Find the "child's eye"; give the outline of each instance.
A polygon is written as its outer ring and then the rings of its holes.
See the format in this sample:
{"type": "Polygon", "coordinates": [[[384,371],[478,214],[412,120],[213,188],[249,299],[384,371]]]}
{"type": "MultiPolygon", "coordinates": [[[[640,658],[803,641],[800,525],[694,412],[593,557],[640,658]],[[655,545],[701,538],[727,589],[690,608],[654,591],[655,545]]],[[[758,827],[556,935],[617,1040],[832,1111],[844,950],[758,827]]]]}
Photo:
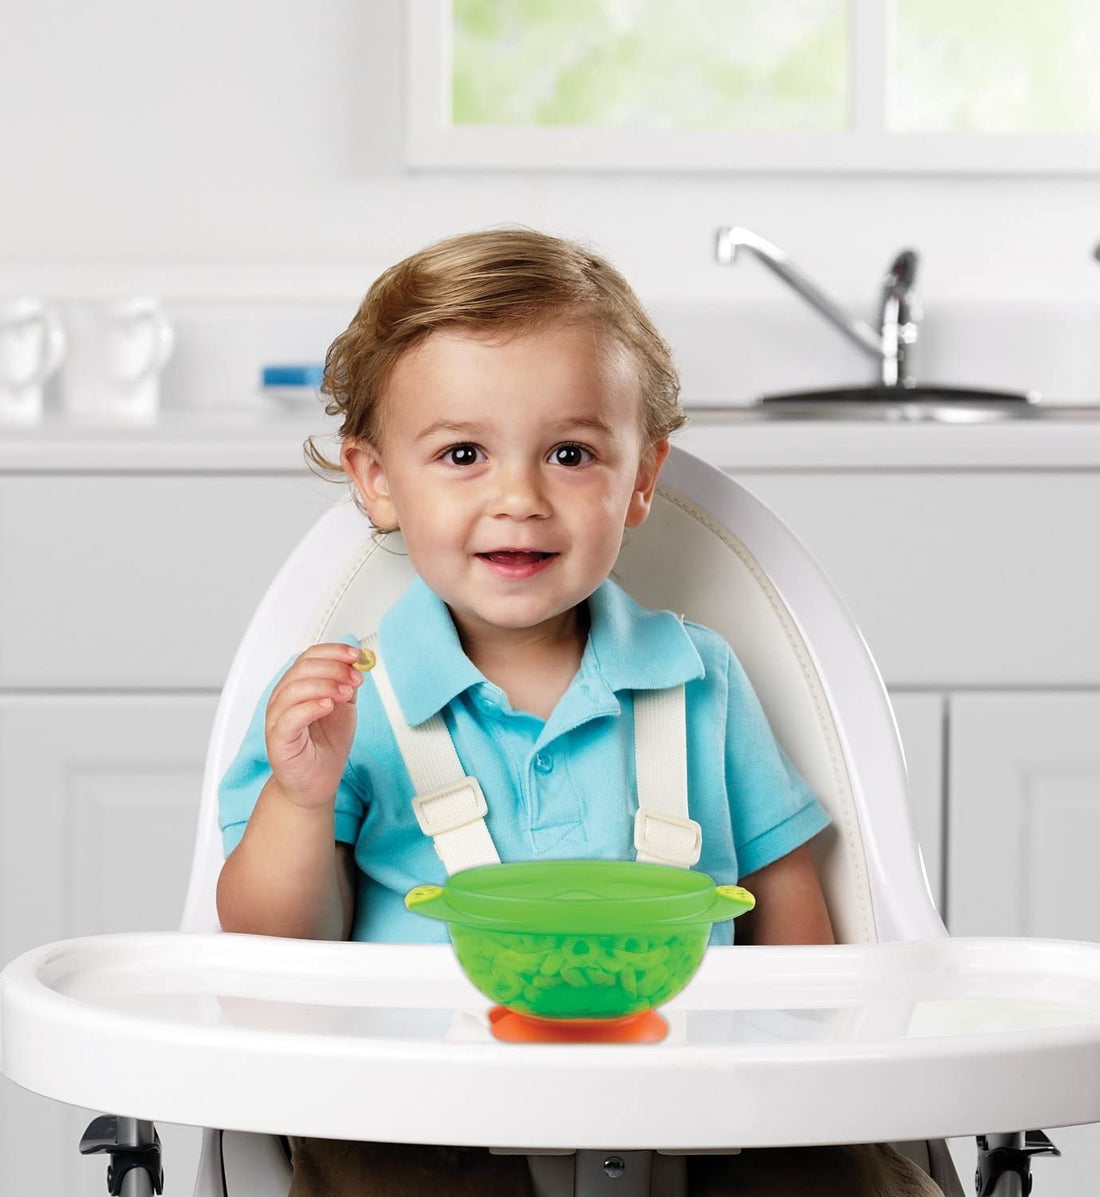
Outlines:
{"type": "MultiPolygon", "coordinates": [[[[477,447],[468,443],[463,443],[450,446],[441,453],[441,459],[449,459],[452,453],[460,452],[464,453],[468,451],[472,453],[475,452],[477,447]]],[[[473,464],[473,460],[467,459],[460,461],[448,460],[447,464],[456,465],[466,465],[473,464]]]]}
{"type": "MultiPolygon", "coordinates": [[[[554,455],[567,451],[573,454],[582,453],[587,453],[591,458],[593,455],[590,450],[581,445],[574,443],[567,443],[557,447],[554,451],[554,455]]],[[[566,465],[582,464],[574,458],[569,461],[558,460],[557,464],[566,465]]]]}

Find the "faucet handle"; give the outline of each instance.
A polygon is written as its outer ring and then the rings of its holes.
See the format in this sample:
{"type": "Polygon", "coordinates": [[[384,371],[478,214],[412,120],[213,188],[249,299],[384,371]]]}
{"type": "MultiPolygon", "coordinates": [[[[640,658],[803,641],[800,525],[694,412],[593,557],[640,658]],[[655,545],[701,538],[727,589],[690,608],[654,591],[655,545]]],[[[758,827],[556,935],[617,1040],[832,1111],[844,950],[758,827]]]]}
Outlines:
{"type": "Polygon", "coordinates": [[[896,256],[882,282],[880,313],[880,326],[885,334],[887,323],[898,326],[900,338],[911,345],[917,338],[917,327],[923,316],[919,295],[915,283],[919,256],[914,250],[905,249],[896,256]]]}
{"type": "Polygon", "coordinates": [[[880,329],[884,350],[882,365],[882,383],[891,386],[912,386],[911,347],[917,343],[919,332],[919,323],[923,315],[915,285],[918,257],[914,250],[905,249],[896,256],[883,280],[880,310],[880,329]]]}
{"type": "Polygon", "coordinates": [[[886,294],[893,294],[900,298],[904,298],[909,290],[914,286],[919,258],[915,250],[907,249],[902,251],[896,256],[883,281],[884,299],[886,294]]]}

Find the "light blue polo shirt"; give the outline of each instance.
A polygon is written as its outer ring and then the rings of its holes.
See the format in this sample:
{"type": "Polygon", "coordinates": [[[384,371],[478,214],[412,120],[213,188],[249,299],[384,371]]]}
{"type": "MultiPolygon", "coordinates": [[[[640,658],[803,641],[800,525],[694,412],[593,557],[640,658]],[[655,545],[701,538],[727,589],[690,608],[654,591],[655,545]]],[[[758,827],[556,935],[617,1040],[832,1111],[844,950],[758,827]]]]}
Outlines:
{"type": "MultiPolygon", "coordinates": [[[[716,631],[667,611],[644,608],[609,577],[589,598],[590,631],[578,671],[547,721],[511,706],[503,690],[488,680],[464,653],[447,605],[417,576],[382,618],[378,630],[380,651],[406,722],[414,727],[440,711],[466,773],[478,779],[488,803],[487,826],[502,861],[578,858],[636,859],[633,832],[636,809],[633,691],[685,684],[689,813],[702,827],[702,855],[695,868],[728,885],[783,856],[827,826],[830,818],[776,741],[751,684],[727,642],[716,631]]],[[[403,897],[416,885],[445,883],[447,874],[431,840],[419,829],[411,804],[415,792],[370,672],[359,689],[356,733],[335,804],[335,838],[355,845],[359,884],[352,940],[398,942],[447,942],[446,924],[406,910],[403,897]]],[[[264,735],[266,704],[276,683],[296,659],[295,653],[268,686],[218,792],[225,855],[238,844],[269,771],[264,735]]],[[[732,944],[734,922],[716,923],[710,943],[732,944]]],[[[356,645],[352,633],[338,639],[356,645]]]]}

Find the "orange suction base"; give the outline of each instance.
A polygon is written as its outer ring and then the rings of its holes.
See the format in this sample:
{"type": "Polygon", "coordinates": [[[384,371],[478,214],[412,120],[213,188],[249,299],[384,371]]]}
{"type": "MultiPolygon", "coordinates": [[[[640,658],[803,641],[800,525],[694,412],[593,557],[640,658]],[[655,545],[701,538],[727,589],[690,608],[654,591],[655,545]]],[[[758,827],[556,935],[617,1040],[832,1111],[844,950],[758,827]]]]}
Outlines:
{"type": "Polygon", "coordinates": [[[488,1011],[491,1032],[498,1040],[509,1042],[538,1043],[635,1043],[658,1042],[664,1039],[668,1032],[668,1022],[654,1010],[616,1019],[548,1019],[518,1013],[498,1004],[488,1011]]]}

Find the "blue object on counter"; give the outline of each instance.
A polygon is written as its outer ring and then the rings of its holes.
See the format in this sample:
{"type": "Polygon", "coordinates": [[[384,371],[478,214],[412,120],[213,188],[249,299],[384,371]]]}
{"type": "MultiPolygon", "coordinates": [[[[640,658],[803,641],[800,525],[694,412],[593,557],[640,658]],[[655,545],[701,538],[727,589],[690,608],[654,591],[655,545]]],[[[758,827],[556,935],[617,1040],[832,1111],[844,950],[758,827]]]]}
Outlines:
{"type": "Polygon", "coordinates": [[[266,387],[318,387],[323,382],[324,365],[280,365],[264,367],[262,373],[262,385],[266,387]]]}

